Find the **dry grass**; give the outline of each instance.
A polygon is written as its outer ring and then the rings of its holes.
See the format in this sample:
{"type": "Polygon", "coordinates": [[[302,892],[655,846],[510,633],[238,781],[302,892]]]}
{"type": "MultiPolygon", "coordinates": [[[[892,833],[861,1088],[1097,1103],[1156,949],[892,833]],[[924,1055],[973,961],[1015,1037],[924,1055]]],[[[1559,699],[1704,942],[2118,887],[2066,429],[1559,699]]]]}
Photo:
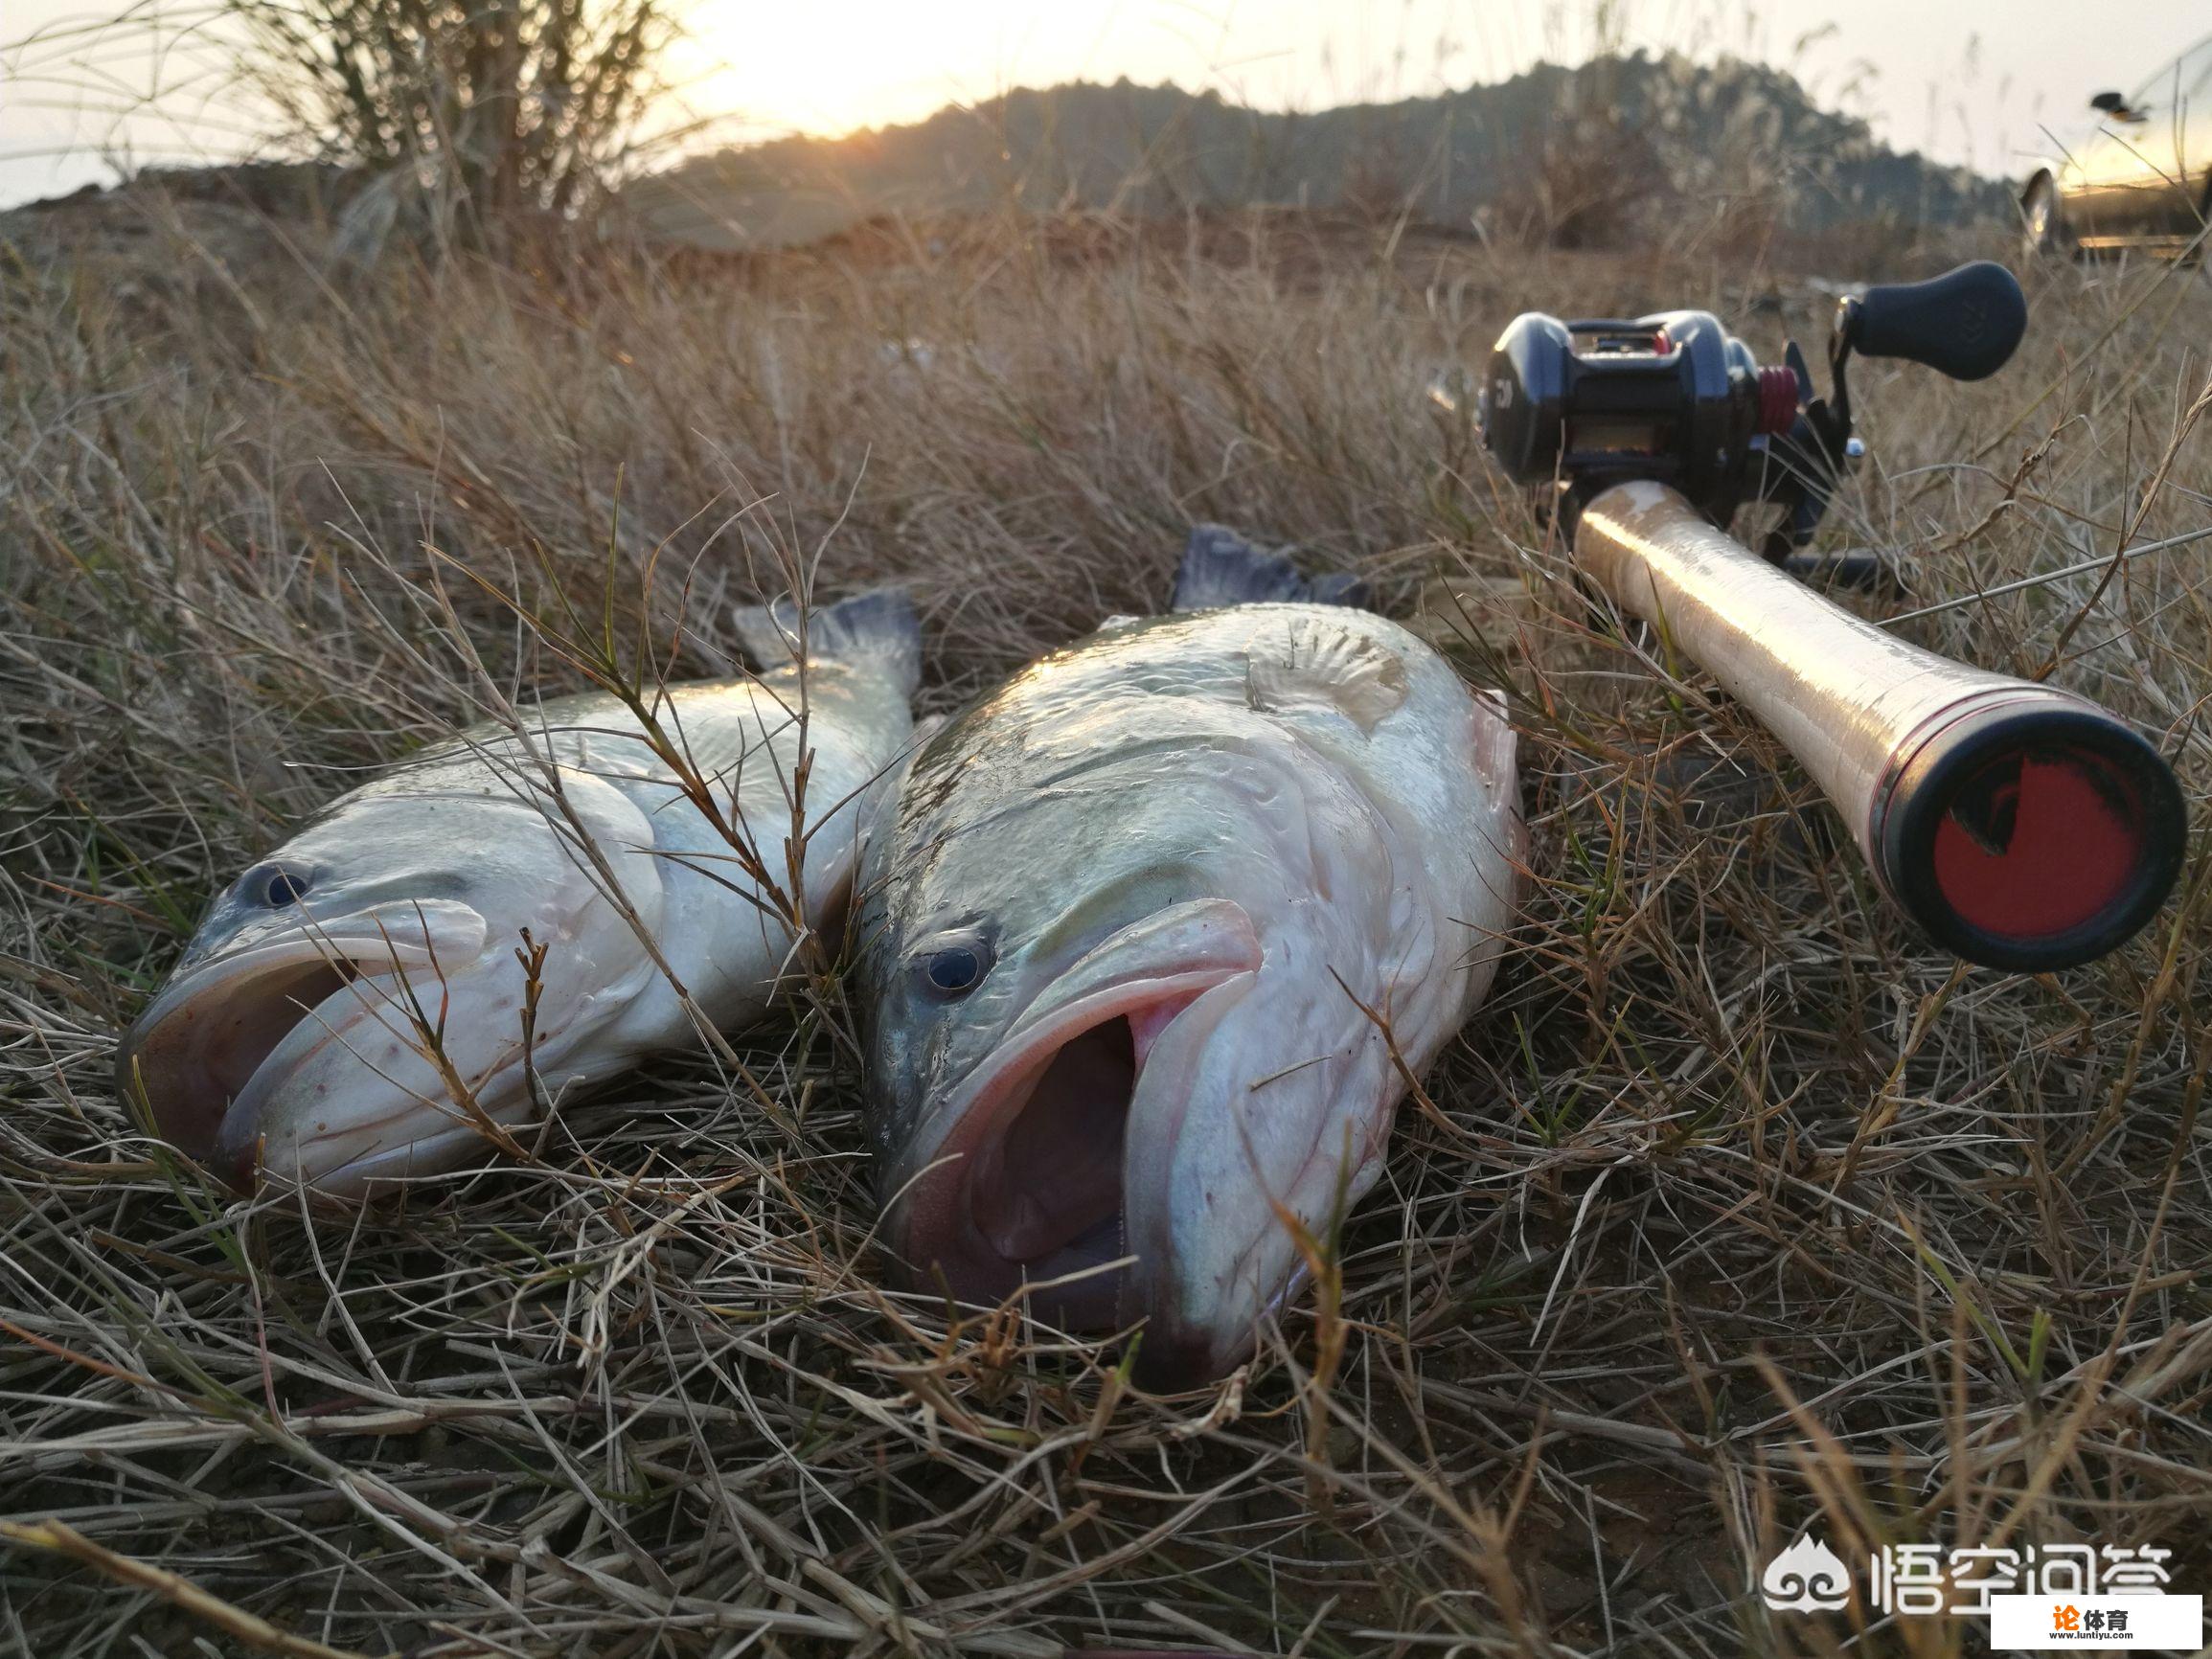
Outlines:
{"type": "MultiPolygon", "coordinates": [[[[2204,1588],[2212,1513],[2212,1207],[2199,1103],[2212,1047],[2195,994],[2209,943],[2201,850],[2166,915],[2118,957],[2050,980],[1958,970],[1910,939],[1773,743],[1696,679],[1675,684],[1589,621],[1524,515],[1415,391],[1516,310],[1711,303],[1772,352],[1784,323],[1815,339],[1828,305],[1793,272],[1396,244],[1263,249],[1099,231],[1048,244],[997,230],[735,265],[503,276],[464,264],[348,281],[178,218],[0,274],[0,590],[6,956],[0,958],[0,1648],[43,1655],[359,1651],[453,1654],[1048,1653],[1084,1643],[1309,1654],[1838,1651],[1960,1651],[1969,1622],[1768,1616],[1749,1590],[1761,1563],[1808,1522],[1850,1555],[1876,1540],[2170,1545],[2178,1588],[2204,1588]],[[673,1063],[575,1111],[545,1167],[464,1177],[398,1216],[319,1222],[216,1196],[128,1122],[109,1092],[111,1040],[218,885],[345,780],[473,711],[470,675],[422,593],[432,548],[523,592],[618,590],[680,644],[678,673],[717,672],[762,551],[826,543],[825,582],[903,578],[924,606],[937,710],[1108,612],[1158,602],[1185,524],[1199,516],[1302,542],[1318,564],[1365,568],[1402,605],[1441,568],[1483,594],[1469,671],[1513,695],[1542,882],[1513,966],[1399,1133],[1385,1186],[1341,1237],[1342,1360],[1318,1388],[1310,1318],[1219,1395],[1139,1399],[1094,1351],[878,1289],[854,1083],[817,1017],[746,1039],[773,1108],[673,1063]]],[[[2212,477],[2202,435],[2166,454],[2205,379],[2212,294],[2196,271],[2038,272],[2031,345],[2000,380],[1968,391],[1868,364],[1857,380],[1875,457],[1830,540],[1910,552],[1923,604],[2201,524],[2212,477]]],[[[1979,662],[2055,673],[2145,722],[2202,797],[2212,635],[2198,548],[1950,609],[1905,631],[1979,662]]],[[[496,676],[559,684],[558,667],[493,603],[462,619],[496,676]]]]}

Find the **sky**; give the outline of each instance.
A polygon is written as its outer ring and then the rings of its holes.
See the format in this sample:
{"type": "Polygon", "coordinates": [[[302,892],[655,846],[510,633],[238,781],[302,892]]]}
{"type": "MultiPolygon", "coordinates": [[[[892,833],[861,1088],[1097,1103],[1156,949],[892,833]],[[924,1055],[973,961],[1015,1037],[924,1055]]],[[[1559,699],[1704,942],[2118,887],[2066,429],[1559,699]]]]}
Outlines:
{"type": "MultiPolygon", "coordinates": [[[[1579,61],[1600,43],[1751,57],[1791,69],[1823,102],[1867,118],[1889,144],[2012,176],[2055,135],[2070,145],[2087,126],[2093,92],[2134,87],[2212,29],[2212,0],[963,0],[678,1],[686,34],[667,67],[679,95],[662,113],[669,125],[696,120],[729,141],[797,131],[826,134],[916,120],[946,102],[970,102],[1009,87],[1076,80],[1170,81],[1278,109],[1397,98],[1502,79],[1542,59],[1579,61]]],[[[164,53],[107,41],[87,64],[79,28],[121,13],[76,0],[0,0],[0,205],[114,177],[113,160],[215,159],[251,144],[239,111],[209,96],[172,28],[164,53]]]]}

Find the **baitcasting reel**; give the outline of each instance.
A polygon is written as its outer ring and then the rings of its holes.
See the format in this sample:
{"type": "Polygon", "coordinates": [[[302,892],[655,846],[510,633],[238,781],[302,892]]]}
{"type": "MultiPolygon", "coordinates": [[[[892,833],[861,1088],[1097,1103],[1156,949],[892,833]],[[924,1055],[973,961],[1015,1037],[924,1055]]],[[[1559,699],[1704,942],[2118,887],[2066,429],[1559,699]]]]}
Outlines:
{"type": "Polygon", "coordinates": [[[1747,500],[1775,504],[1784,511],[1762,550],[1775,563],[1811,542],[1842,469],[1857,457],[1846,370],[1850,354],[1914,360],[1960,381],[1985,378],[2005,364],[2025,331],[2026,308],[2018,284],[2001,265],[1979,261],[1925,283],[1875,287],[1839,305],[1828,350],[1834,395],[1819,399],[1802,352],[1791,342],[1783,366],[1765,366],[1708,311],[1675,310],[1628,321],[1571,321],[1531,311],[1515,319],[1496,342],[1480,397],[1479,423],[1490,453],[1516,483],[1562,486],[1566,515],[1610,485],[1636,478],[1669,484],[1722,529],[1747,500]]]}
{"type": "Polygon", "coordinates": [[[1634,320],[1565,322],[1536,312],[1517,317],[1497,341],[1480,396],[1481,426],[1487,448],[1513,480],[1552,491],[1580,573],[1621,609],[1657,626],[1670,648],[1703,667],[1793,753],[1846,820],[1882,890],[1937,943],[1973,962],[2039,972],[2088,962],[2126,942],[2156,913],[2178,875],[2188,831],[2181,792],[2163,758],[2137,731],[2093,701],[2054,687],[1974,670],[1916,647],[1815,595],[1776,566],[1797,571],[1855,444],[1846,369],[1851,354],[1912,359],[1963,381],[1994,375],[2021,340],[2027,313],[2018,283],[1999,265],[1979,261],[1923,284],[1874,288],[1839,306],[1829,350],[1834,394],[1821,400],[1794,343],[1783,367],[1764,367],[1707,312],[1676,310],[1634,320]],[[1779,505],[1783,516],[1758,557],[1725,533],[1745,502],[1779,505]]]}

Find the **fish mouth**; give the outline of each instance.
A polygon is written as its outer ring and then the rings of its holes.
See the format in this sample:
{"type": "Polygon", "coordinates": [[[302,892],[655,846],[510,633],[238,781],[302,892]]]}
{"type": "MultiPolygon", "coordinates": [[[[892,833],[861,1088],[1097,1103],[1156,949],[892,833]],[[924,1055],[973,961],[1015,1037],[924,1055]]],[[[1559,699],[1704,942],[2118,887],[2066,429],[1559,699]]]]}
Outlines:
{"type": "Polygon", "coordinates": [[[1024,1290],[1034,1314],[1071,1330],[1107,1330],[1148,1310],[1128,1306],[1135,1284],[1128,1239],[1129,1126],[1140,1095],[1187,1099],[1185,1079],[1162,1076],[1154,1057],[1167,1051],[1187,1055],[1256,979],[1263,953],[1248,915],[1227,899],[1179,903],[1121,930],[1058,976],[945,1105],[934,1142],[904,1161],[908,1176],[894,1197],[892,1235],[918,1284],[947,1290],[958,1301],[990,1306],[1024,1290]]]}
{"type": "Polygon", "coordinates": [[[343,1028],[375,1014],[393,1021],[409,986],[436,985],[449,966],[472,963],[482,948],[481,919],[473,928],[416,926],[412,941],[376,928],[318,929],[213,958],[190,970],[158,994],[120,1042],[115,1065],[118,1096],[141,1106],[159,1136],[236,1187],[252,1184],[257,1139],[240,1135],[252,1102],[268,1095],[289,1055],[304,1044],[340,1038],[343,1028]]]}

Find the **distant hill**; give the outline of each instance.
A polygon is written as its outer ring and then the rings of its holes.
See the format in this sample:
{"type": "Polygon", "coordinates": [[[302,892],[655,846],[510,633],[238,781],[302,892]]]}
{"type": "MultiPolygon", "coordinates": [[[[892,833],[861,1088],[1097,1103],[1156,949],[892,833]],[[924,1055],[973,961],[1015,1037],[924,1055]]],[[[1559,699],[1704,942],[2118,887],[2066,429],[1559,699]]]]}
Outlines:
{"type": "Polygon", "coordinates": [[[1013,92],[971,108],[946,108],[920,123],[831,139],[794,138],[712,153],[634,182],[619,197],[620,211],[651,238],[718,249],[772,246],[811,239],[878,215],[932,216],[1009,206],[1036,212],[1111,208],[1141,215],[1266,205],[1354,211],[1568,245],[1627,241],[1664,226],[1746,234],[1776,226],[1813,231],[1857,220],[1942,225],[2006,210],[2004,186],[1879,144],[1861,121],[1818,107],[1793,77],[1762,65],[1636,54],[1567,69],[1544,65],[1504,82],[1433,97],[1302,113],[1266,112],[1170,86],[1074,84],[1013,92]]]}

